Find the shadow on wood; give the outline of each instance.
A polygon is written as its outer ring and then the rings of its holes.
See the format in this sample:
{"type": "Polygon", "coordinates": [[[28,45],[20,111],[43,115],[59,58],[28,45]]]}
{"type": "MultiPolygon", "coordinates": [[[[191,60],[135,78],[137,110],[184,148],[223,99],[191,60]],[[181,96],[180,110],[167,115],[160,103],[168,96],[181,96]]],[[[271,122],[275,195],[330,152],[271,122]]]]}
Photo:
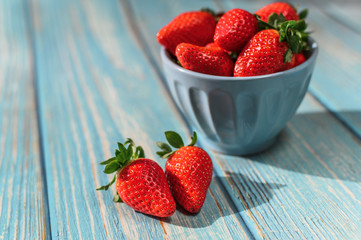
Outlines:
{"type": "Polygon", "coordinates": [[[317,113],[308,113],[295,115],[278,137],[278,141],[268,150],[260,154],[245,156],[252,160],[291,171],[327,178],[338,179],[357,182],[361,182],[361,144],[360,135],[361,123],[361,112],[337,112],[335,115],[341,116],[356,124],[349,126],[343,123],[328,112],[321,112],[317,113]]]}
{"type": "Polygon", "coordinates": [[[247,211],[260,205],[268,202],[274,196],[274,190],[282,187],[285,185],[281,185],[272,183],[262,183],[253,181],[241,174],[227,172],[228,177],[219,177],[217,176],[212,179],[211,185],[207,194],[206,200],[200,212],[196,214],[191,214],[187,212],[181,207],[178,205],[176,213],[172,217],[165,219],[161,219],[165,222],[174,225],[192,228],[203,228],[213,224],[217,221],[233,222],[235,217],[242,222],[239,212],[243,211],[247,211]],[[221,182],[227,182],[228,186],[232,189],[233,196],[229,196],[223,186],[221,182]],[[232,199],[237,199],[242,209],[238,210],[232,199]],[[254,189],[258,189],[260,191],[254,191],[254,189]],[[229,217],[233,219],[228,219],[229,217]]]}

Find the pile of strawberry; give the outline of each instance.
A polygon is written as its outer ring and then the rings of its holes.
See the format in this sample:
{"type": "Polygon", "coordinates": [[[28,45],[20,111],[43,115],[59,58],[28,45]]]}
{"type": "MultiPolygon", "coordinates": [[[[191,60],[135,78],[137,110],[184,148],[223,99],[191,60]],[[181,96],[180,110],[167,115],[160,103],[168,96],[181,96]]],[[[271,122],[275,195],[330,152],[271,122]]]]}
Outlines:
{"type": "Polygon", "coordinates": [[[115,150],[115,157],[109,159],[99,164],[105,165],[104,173],[109,174],[116,173],[110,183],[97,189],[98,190],[108,190],[111,185],[115,182],[117,192],[113,199],[116,202],[123,202],[135,210],[147,214],[160,217],[169,217],[176,211],[176,202],[186,210],[191,213],[198,213],[202,207],[205,200],[207,191],[212,179],[213,166],[210,156],[202,149],[195,146],[198,137],[194,131],[191,143],[185,147],[181,137],[176,132],[168,131],[164,133],[169,144],[161,142],[156,142],[161,151],[157,152],[160,157],[168,159],[166,163],[165,171],[154,161],[145,157],[143,149],[139,146],[136,146],[132,140],[128,139],[124,144],[118,143],[118,149],[115,150]],[[177,149],[172,150],[171,146],[177,149]]]}
{"type": "Polygon", "coordinates": [[[177,62],[186,69],[212,75],[241,77],[263,75],[283,71],[294,67],[304,62],[306,58],[304,53],[309,50],[308,41],[308,34],[305,30],[307,26],[304,20],[307,14],[307,10],[303,10],[298,14],[292,5],[282,2],[277,2],[265,6],[252,14],[242,9],[233,9],[223,14],[214,14],[211,10],[187,12],[180,14],[158,32],[157,37],[158,42],[162,45],[175,57],[177,62]]]}

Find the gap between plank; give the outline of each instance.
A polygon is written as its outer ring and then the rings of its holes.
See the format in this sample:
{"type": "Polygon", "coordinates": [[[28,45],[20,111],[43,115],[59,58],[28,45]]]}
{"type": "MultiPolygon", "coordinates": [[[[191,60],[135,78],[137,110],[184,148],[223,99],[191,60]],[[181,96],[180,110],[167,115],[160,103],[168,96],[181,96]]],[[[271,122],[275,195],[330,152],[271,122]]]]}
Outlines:
{"type": "Polygon", "coordinates": [[[36,48],[34,32],[34,25],[32,7],[30,2],[25,0],[23,5],[25,18],[27,20],[25,24],[26,28],[27,36],[30,47],[31,69],[31,77],[32,85],[34,93],[35,110],[37,126],[38,139],[38,143],[40,154],[41,174],[43,186],[44,201],[44,214],[46,215],[44,220],[46,221],[44,224],[46,233],[47,232],[49,233],[45,235],[48,236],[52,239],[52,230],[53,230],[51,222],[50,205],[48,187],[48,181],[46,172],[45,161],[45,156],[44,151],[42,123],[41,118],[42,114],[40,108],[39,90],[37,76],[37,65],[36,48]]]}

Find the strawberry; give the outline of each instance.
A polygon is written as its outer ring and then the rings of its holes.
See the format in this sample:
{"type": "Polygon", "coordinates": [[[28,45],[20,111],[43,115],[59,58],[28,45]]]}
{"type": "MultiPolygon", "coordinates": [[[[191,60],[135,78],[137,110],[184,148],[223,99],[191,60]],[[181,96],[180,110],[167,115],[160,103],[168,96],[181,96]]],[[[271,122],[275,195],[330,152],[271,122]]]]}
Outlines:
{"type": "Polygon", "coordinates": [[[211,14],[207,12],[201,11],[193,11],[180,14],[160,30],[157,34],[157,41],[175,56],[175,50],[178,44],[183,43],[189,43],[194,44],[199,46],[203,46],[208,43],[212,42],[216,23],[215,17],[211,14]]]}
{"type": "Polygon", "coordinates": [[[296,60],[294,55],[308,49],[308,34],[304,32],[307,27],[304,20],[294,21],[295,20],[287,21],[283,15],[271,14],[268,24],[260,20],[260,26],[265,28],[252,37],[239,55],[235,64],[234,73],[235,77],[253,76],[273,73],[285,70],[290,68],[294,65],[296,60]]]}
{"type": "Polygon", "coordinates": [[[295,55],[295,66],[297,66],[301,64],[306,61],[306,58],[304,54],[303,53],[299,53],[295,55]]]}
{"type": "Polygon", "coordinates": [[[294,7],[291,5],[287,3],[283,2],[276,2],[267,5],[256,11],[255,14],[259,16],[261,20],[267,22],[269,17],[272,13],[281,14],[285,17],[287,21],[290,20],[299,20],[299,17],[294,7]]]}
{"type": "Polygon", "coordinates": [[[156,153],[163,158],[167,158],[165,174],[166,174],[172,193],[176,201],[186,210],[192,213],[198,213],[202,207],[206,197],[207,190],[211,182],[213,169],[212,161],[206,151],[201,148],[194,146],[197,140],[197,136],[195,132],[193,132],[192,143],[185,147],[182,138],[176,133],[168,130],[165,134],[167,140],[171,146],[178,148],[174,152],[167,143],[157,142],[158,147],[159,147],[163,150],[156,153]]]}
{"type": "Polygon", "coordinates": [[[106,165],[103,173],[110,174],[116,172],[112,181],[108,184],[97,189],[98,190],[107,190],[115,181],[117,193],[114,197],[113,201],[122,201],[135,210],[147,214],[160,217],[167,217],[172,215],[176,209],[176,205],[169,188],[166,177],[161,167],[154,161],[150,159],[144,158],[144,153],[141,147],[136,147],[134,143],[130,138],[124,144],[118,143],[119,149],[115,150],[115,157],[114,157],[99,164],[106,165]]]}
{"type": "Polygon", "coordinates": [[[284,70],[288,67],[288,63],[284,61],[284,55],[288,49],[288,46],[286,42],[279,42],[279,34],[276,30],[268,29],[259,32],[250,40],[241,53],[238,58],[235,65],[234,74],[235,77],[253,76],[258,75],[268,74],[284,70]]]}
{"type": "Polygon", "coordinates": [[[290,69],[295,67],[303,63],[304,61],[305,63],[306,58],[304,54],[302,53],[297,53],[299,54],[294,54],[290,63],[289,64],[288,68],[286,69],[290,69]]]}
{"type": "Polygon", "coordinates": [[[217,24],[214,36],[214,42],[222,48],[228,51],[237,52],[239,53],[250,38],[257,33],[258,29],[258,25],[256,17],[250,13],[244,10],[240,9],[232,9],[224,14],[219,20],[217,24]]]}
{"type": "Polygon", "coordinates": [[[218,47],[202,47],[187,43],[182,43],[177,46],[176,51],[176,55],[182,67],[189,70],[202,73],[221,76],[232,76],[233,72],[234,64],[232,60],[229,55],[222,49],[218,47]]]}
{"type": "Polygon", "coordinates": [[[215,43],[213,42],[210,43],[209,43],[204,47],[209,48],[218,48],[220,50],[224,50],[215,43]]]}
{"type": "Polygon", "coordinates": [[[216,43],[213,42],[208,44],[204,47],[209,48],[218,48],[216,49],[221,50],[225,52],[229,55],[231,60],[234,62],[235,62],[238,56],[238,53],[234,52],[231,52],[223,49],[216,44],[216,43]]]}

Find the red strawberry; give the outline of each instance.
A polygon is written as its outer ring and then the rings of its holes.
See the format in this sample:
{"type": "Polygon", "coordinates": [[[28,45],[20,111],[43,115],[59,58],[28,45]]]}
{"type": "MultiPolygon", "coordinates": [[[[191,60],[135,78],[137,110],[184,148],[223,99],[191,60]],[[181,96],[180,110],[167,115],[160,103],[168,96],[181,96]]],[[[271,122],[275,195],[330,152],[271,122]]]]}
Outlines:
{"type": "Polygon", "coordinates": [[[295,66],[297,66],[301,64],[306,61],[306,58],[304,54],[302,53],[298,53],[300,54],[296,54],[295,57],[295,66]]]}
{"type": "Polygon", "coordinates": [[[260,16],[261,20],[267,22],[269,17],[272,13],[281,14],[285,17],[287,21],[290,20],[294,20],[298,21],[299,17],[294,7],[287,3],[283,2],[277,2],[266,5],[254,13],[259,16],[260,16]]]}
{"type": "Polygon", "coordinates": [[[181,43],[189,43],[194,44],[199,46],[203,46],[208,43],[212,42],[216,23],[214,16],[207,12],[199,11],[193,11],[180,14],[160,30],[157,34],[157,38],[158,42],[174,55],[177,45],[181,43]]]}
{"type": "Polygon", "coordinates": [[[272,16],[267,23],[260,21],[260,28],[265,28],[252,37],[239,55],[235,64],[234,77],[253,76],[274,73],[288,69],[294,65],[296,61],[294,54],[298,54],[305,50],[309,49],[308,42],[308,34],[306,31],[307,26],[304,20],[294,21],[296,20],[286,21],[284,16],[275,14],[272,14],[272,16]]]}
{"type": "Polygon", "coordinates": [[[176,201],[186,210],[192,213],[198,213],[202,207],[206,197],[207,190],[211,182],[213,169],[212,161],[208,154],[203,149],[194,146],[197,140],[196,132],[193,132],[192,143],[185,147],[182,138],[176,133],[168,130],[165,135],[170,145],[179,149],[173,152],[171,148],[167,143],[156,142],[158,146],[163,150],[156,153],[163,158],[168,158],[165,172],[173,195],[176,201]]]}
{"type": "Polygon", "coordinates": [[[182,67],[189,70],[202,73],[221,76],[232,76],[233,72],[234,64],[232,60],[229,55],[222,49],[218,47],[201,47],[187,43],[182,43],[177,46],[176,51],[176,55],[182,67]]]}
{"type": "Polygon", "coordinates": [[[303,63],[306,59],[303,53],[297,53],[299,54],[294,54],[290,63],[289,64],[288,70],[289,69],[293,68],[303,63]]]}
{"type": "Polygon", "coordinates": [[[271,29],[267,30],[263,30],[257,33],[247,44],[243,50],[240,54],[236,62],[234,72],[234,76],[237,77],[252,76],[268,74],[273,73],[287,69],[289,63],[284,62],[284,56],[286,52],[289,48],[287,42],[279,42],[279,35],[278,31],[271,29]]]}
{"type": "Polygon", "coordinates": [[[172,215],[176,209],[176,205],[169,188],[166,177],[161,167],[153,160],[144,158],[144,153],[141,147],[136,147],[131,139],[128,139],[124,144],[118,143],[119,149],[115,151],[115,157],[114,157],[99,164],[106,165],[103,173],[110,174],[116,172],[116,173],[112,181],[108,184],[97,189],[98,190],[107,190],[115,181],[117,193],[114,197],[114,201],[122,201],[135,210],[143,213],[160,217],[167,217],[172,215]]]}
{"type": "Polygon", "coordinates": [[[213,42],[210,43],[209,43],[204,47],[209,48],[216,48],[220,50],[224,50],[215,43],[213,42]]]}
{"type": "Polygon", "coordinates": [[[258,25],[256,17],[250,13],[244,10],[240,9],[232,9],[224,14],[220,19],[217,24],[214,36],[214,42],[224,49],[228,51],[236,52],[240,52],[245,44],[251,37],[257,33],[258,29],[258,25]]]}

